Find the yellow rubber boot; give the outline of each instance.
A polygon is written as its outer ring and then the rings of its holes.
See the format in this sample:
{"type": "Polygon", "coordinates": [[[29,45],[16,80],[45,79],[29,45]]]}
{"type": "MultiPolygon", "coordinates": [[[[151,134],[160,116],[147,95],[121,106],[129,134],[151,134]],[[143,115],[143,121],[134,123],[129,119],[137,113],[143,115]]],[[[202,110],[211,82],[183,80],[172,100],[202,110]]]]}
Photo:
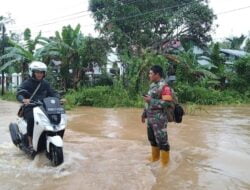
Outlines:
{"type": "Polygon", "coordinates": [[[151,147],[152,151],[151,149],[152,153],[151,151],[151,157],[149,159],[150,162],[154,162],[159,160],[160,158],[160,149],[158,147],[154,146],[151,147]]]}
{"type": "Polygon", "coordinates": [[[167,166],[168,162],[169,164],[169,159],[170,155],[169,157],[169,151],[167,151],[161,150],[160,153],[161,158],[161,162],[162,166],[167,166]]]}

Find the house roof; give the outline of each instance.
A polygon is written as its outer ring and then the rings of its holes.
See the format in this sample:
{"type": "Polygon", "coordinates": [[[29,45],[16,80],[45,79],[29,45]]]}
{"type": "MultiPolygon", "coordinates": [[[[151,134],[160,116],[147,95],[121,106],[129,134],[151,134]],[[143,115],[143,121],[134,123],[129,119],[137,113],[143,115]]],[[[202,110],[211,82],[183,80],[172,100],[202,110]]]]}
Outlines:
{"type": "Polygon", "coordinates": [[[220,49],[220,52],[223,53],[237,57],[243,57],[248,55],[250,54],[246,52],[241,50],[227,49],[220,49]]]}

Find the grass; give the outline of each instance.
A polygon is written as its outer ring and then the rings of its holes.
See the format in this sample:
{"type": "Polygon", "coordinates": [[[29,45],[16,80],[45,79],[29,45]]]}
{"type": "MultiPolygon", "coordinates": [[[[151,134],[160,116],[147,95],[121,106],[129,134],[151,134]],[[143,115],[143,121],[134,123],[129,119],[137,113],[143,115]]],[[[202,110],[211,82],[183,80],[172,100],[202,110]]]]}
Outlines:
{"type": "Polygon", "coordinates": [[[0,99],[10,101],[17,101],[16,98],[16,93],[10,92],[5,92],[3,96],[0,96],[0,99]]]}

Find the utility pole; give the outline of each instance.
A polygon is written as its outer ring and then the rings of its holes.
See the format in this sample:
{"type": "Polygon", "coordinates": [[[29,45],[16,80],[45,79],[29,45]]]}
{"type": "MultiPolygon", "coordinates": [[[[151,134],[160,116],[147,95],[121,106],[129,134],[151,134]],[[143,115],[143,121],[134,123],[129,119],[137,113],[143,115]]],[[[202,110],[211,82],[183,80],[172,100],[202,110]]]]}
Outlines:
{"type": "MultiPolygon", "coordinates": [[[[3,24],[1,25],[2,29],[2,55],[4,55],[5,41],[5,25],[3,24]]],[[[1,94],[3,97],[4,93],[4,81],[5,83],[4,76],[4,70],[2,70],[1,74],[2,72],[2,87],[1,94]]],[[[2,67],[4,64],[4,59],[2,59],[2,67]]]]}

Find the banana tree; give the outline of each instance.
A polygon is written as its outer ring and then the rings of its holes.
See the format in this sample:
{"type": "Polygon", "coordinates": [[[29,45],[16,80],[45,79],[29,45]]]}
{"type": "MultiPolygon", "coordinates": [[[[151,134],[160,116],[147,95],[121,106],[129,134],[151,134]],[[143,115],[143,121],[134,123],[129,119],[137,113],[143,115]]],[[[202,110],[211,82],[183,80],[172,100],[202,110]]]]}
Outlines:
{"type": "Polygon", "coordinates": [[[37,50],[38,55],[44,58],[47,57],[47,59],[52,60],[52,59],[61,61],[60,75],[62,79],[62,85],[65,90],[73,87],[75,88],[81,77],[82,69],[83,65],[81,60],[82,56],[82,52],[84,47],[84,37],[80,30],[80,25],[77,25],[76,28],[72,28],[70,25],[62,28],[62,32],[60,34],[58,31],[55,33],[55,37],[53,37],[47,40],[48,43],[42,48],[37,50]],[[72,71],[72,73],[69,72],[72,71]]]}
{"type": "MultiPolygon", "coordinates": [[[[14,21],[9,17],[11,16],[6,17],[4,16],[0,16],[0,30],[2,34],[1,35],[0,49],[1,51],[0,56],[2,56],[5,52],[5,48],[9,46],[11,45],[8,42],[9,37],[6,33],[6,24],[12,23],[14,21]]],[[[4,73],[5,65],[4,60],[0,60],[1,64],[0,66],[0,70],[2,77],[2,82],[1,80],[2,86],[2,91],[1,89],[2,93],[1,93],[3,96],[4,92],[4,73]]],[[[8,86],[8,82],[7,81],[6,87],[8,86]]]]}
{"type": "Polygon", "coordinates": [[[167,70],[168,64],[167,60],[164,56],[156,54],[147,50],[145,50],[142,55],[143,56],[133,56],[131,57],[124,53],[120,58],[125,66],[126,67],[124,76],[123,77],[123,84],[128,88],[131,93],[135,93],[135,94],[141,91],[144,92],[148,87],[148,74],[151,67],[156,64],[161,65],[165,72],[167,70]]]}
{"type": "Polygon", "coordinates": [[[31,37],[31,33],[29,29],[26,29],[24,33],[24,43],[21,44],[14,41],[10,39],[9,40],[10,47],[6,48],[5,50],[5,54],[0,57],[0,60],[5,60],[5,64],[0,68],[0,71],[5,69],[13,64],[17,64],[17,65],[20,69],[22,72],[23,79],[28,70],[28,63],[29,63],[34,60],[38,60],[40,56],[38,54],[34,53],[35,49],[38,44],[42,44],[44,43],[41,36],[41,31],[32,41],[31,37]]]}
{"type": "Polygon", "coordinates": [[[107,58],[106,54],[107,54],[108,49],[103,40],[98,38],[86,37],[81,33],[80,28],[80,24],[73,28],[69,25],[62,28],[62,32],[60,34],[58,31],[55,33],[55,37],[49,39],[48,42],[42,49],[38,50],[39,53],[43,58],[47,56],[49,59],[60,60],[62,64],[61,63],[60,73],[62,80],[61,86],[66,90],[70,88],[77,88],[82,80],[86,69],[89,63],[96,62],[100,66],[106,63],[107,58]]]}
{"type": "MultiPolygon", "coordinates": [[[[184,52],[182,52],[179,56],[180,64],[178,65],[177,72],[177,77],[180,81],[187,82],[190,84],[193,84],[199,82],[204,81],[204,77],[205,78],[210,80],[210,83],[217,83],[217,76],[210,71],[209,67],[205,66],[200,64],[198,60],[200,59],[200,55],[198,55],[194,54],[192,49],[189,50],[184,52]]],[[[212,63],[208,63],[212,66],[210,67],[215,67],[212,63]]]]}

